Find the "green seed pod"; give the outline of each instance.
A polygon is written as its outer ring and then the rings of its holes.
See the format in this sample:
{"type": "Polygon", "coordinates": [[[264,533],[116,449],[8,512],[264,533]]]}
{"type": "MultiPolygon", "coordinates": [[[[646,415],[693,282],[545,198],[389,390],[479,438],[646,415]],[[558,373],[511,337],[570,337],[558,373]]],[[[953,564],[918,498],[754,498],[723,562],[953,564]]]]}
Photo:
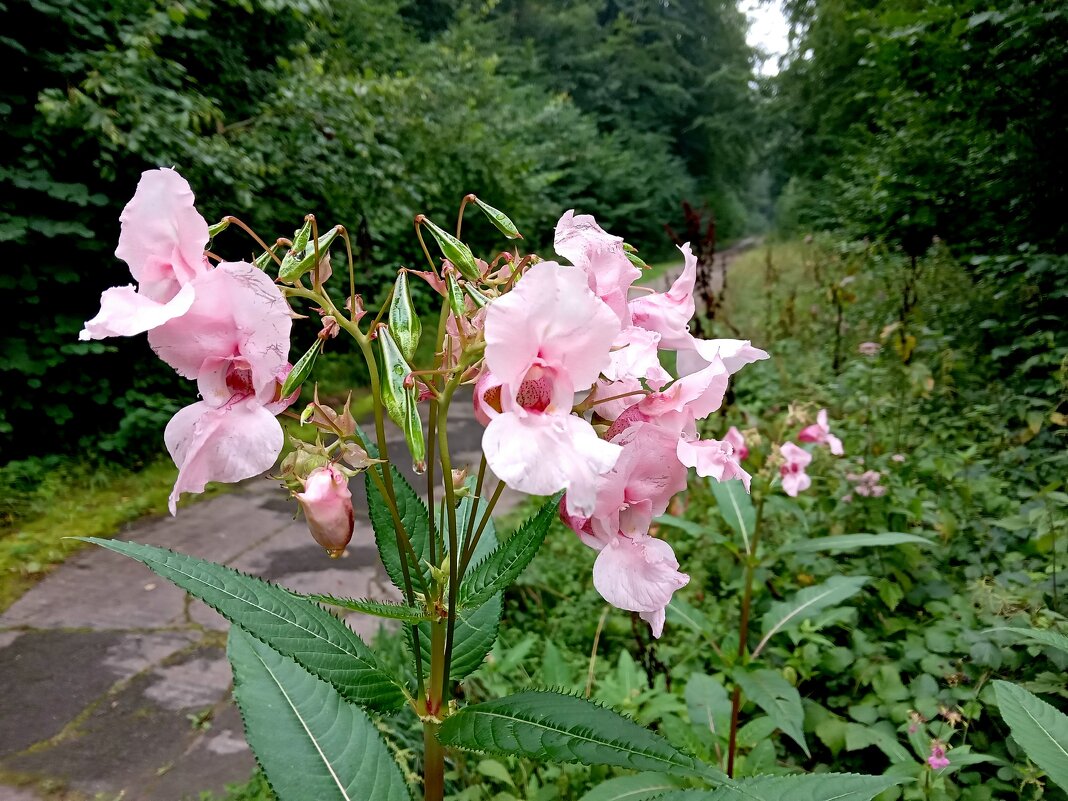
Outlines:
{"type": "Polygon", "coordinates": [[[317,339],[305,354],[296,362],[283,383],[279,397],[286,398],[305,382],[312,372],[323,344],[322,340],[317,339]]]}
{"type": "Polygon", "coordinates": [[[426,451],[422,426],[417,407],[418,391],[414,381],[406,381],[411,369],[387,327],[379,327],[378,338],[381,348],[382,362],[380,372],[382,402],[391,419],[402,429],[417,472],[425,471],[426,451]]]}
{"type": "Polygon", "coordinates": [[[491,299],[479,291],[472,285],[472,284],[464,282],[463,289],[472,300],[478,308],[483,308],[490,303],[491,299]]]}
{"type": "Polygon", "coordinates": [[[208,228],[209,239],[214,239],[217,235],[225,230],[229,227],[230,223],[229,219],[224,219],[208,228]]]}
{"type": "Polygon", "coordinates": [[[297,245],[299,237],[304,229],[299,232],[294,242],[294,247],[285,255],[279,270],[279,280],[288,283],[294,283],[301,277],[315,267],[315,257],[317,250],[320,258],[327,253],[329,248],[341,230],[339,226],[335,226],[326,233],[319,237],[316,244],[308,242],[308,237],[304,237],[302,249],[298,250],[297,245]]]}
{"type": "Polygon", "coordinates": [[[458,239],[445,231],[423,216],[420,220],[431,232],[443,254],[460,272],[466,279],[477,282],[481,279],[480,272],[476,261],[470,248],[458,239]]]}
{"type": "Polygon", "coordinates": [[[493,207],[485,203],[480,199],[476,197],[474,201],[478,207],[482,210],[498,230],[502,233],[509,239],[519,239],[523,238],[514,224],[504,213],[493,207]]]}
{"type": "Polygon", "coordinates": [[[409,362],[413,359],[421,336],[421,322],[413,306],[406,270],[401,270],[397,276],[388,315],[389,330],[405,360],[409,362]]]}
{"type": "Polygon", "coordinates": [[[269,247],[269,250],[265,251],[259,256],[255,258],[253,265],[260,270],[265,270],[270,265],[273,260],[272,256],[279,245],[276,244],[269,247]]]}
{"type": "Polygon", "coordinates": [[[451,272],[446,274],[446,293],[451,310],[458,320],[465,316],[465,301],[463,292],[455,276],[451,272]]]}

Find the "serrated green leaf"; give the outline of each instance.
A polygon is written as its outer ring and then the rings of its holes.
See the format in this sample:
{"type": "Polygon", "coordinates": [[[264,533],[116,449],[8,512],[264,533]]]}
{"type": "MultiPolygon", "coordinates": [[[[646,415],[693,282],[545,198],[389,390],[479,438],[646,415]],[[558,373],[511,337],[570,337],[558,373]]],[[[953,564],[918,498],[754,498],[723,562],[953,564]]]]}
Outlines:
{"type": "Polygon", "coordinates": [[[522,237],[515,225],[504,213],[493,207],[476,197],[475,202],[478,207],[483,211],[497,229],[509,239],[521,239],[522,237]]]}
{"type": "Polygon", "coordinates": [[[813,616],[819,612],[856,594],[870,578],[866,576],[833,576],[824,583],[802,589],[786,601],[773,603],[762,619],[763,630],[760,642],[754,650],[754,655],[760,653],[774,635],[788,626],[794,625],[813,616]]]}
{"type": "Polygon", "coordinates": [[[313,594],[306,596],[311,600],[328,605],[372,615],[379,617],[413,623],[430,620],[430,616],[425,610],[402,603],[377,601],[368,599],[352,599],[320,594],[313,594]]]}
{"type": "Polygon", "coordinates": [[[1068,791],[1068,716],[1020,686],[1005,681],[995,680],[994,685],[1000,713],[1010,727],[1013,738],[1031,760],[1045,771],[1051,780],[1064,790],[1068,791]]]}
{"type": "Polygon", "coordinates": [[[866,533],[839,535],[809,539],[802,539],[784,546],[783,551],[806,553],[823,552],[835,553],[875,547],[886,547],[907,544],[914,544],[930,547],[934,547],[937,543],[927,538],[914,534],[899,532],[886,532],[882,533],[866,533]]]}
{"type": "Polygon", "coordinates": [[[677,780],[662,773],[654,772],[644,772],[638,774],[613,778],[601,783],[582,796],[580,801],[650,801],[660,797],[664,793],[678,788],[677,780]]]}
{"type": "Polygon", "coordinates": [[[539,510],[516,530],[505,542],[501,544],[479,563],[470,568],[459,589],[460,608],[476,608],[512,583],[535,556],[555,518],[562,493],[558,493],[541,506],[539,510]]]}
{"type": "MultiPolygon", "coordinates": [[[[503,607],[502,598],[498,595],[492,597],[482,606],[473,610],[462,610],[458,613],[455,625],[453,650],[450,668],[450,680],[461,681],[482,666],[487,655],[492,649],[498,634],[503,607]]],[[[430,624],[420,623],[420,646],[424,664],[430,664],[430,624]]]]}
{"type": "MultiPolygon", "coordinates": [[[[403,590],[404,584],[402,565],[392,514],[385,498],[370,475],[370,470],[377,470],[382,477],[382,465],[376,465],[369,468],[365,477],[365,485],[368,504],[368,512],[380,556],[385,570],[396,587],[403,590]]],[[[429,520],[426,504],[393,465],[389,465],[398,512],[413,548],[420,561],[419,565],[408,565],[414,582],[417,571],[422,571],[424,577],[428,576],[429,544],[429,520]]],[[[364,444],[372,458],[377,458],[377,448],[373,452],[364,444]]]]}
{"type": "Polygon", "coordinates": [[[802,748],[807,756],[809,752],[803,730],[804,713],[799,692],[778,672],[769,668],[752,671],[739,671],[734,677],[746,697],[753,702],[772,718],[783,732],[802,748]]]}
{"type": "Polygon", "coordinates": [[[231,629],[227,652],[234,674],[234,695],[244,720],[247,740],[279,801],[410,801],[410,795],[402,773],[371,719],[357,706],[346,701],[331,686],[305,671],[296,663],[237,627],[231,629]]]}
{"type": "Polygon", "coordinates": [[[692,790],[671,792],[658,797],[657,801],[771,801],[869,801],[882,792],[909,779],[902,777],[824,773],[818,774],[783,776],[758,776],[739,780],[734,787],[724,787],[711,791],[692,790]]]}
{"type": "Polygon", "coordinates": [[[589,765],[611,765],[641,770],[656,770],[683,776],[700,776],[713,781],[727,781],[723,774],[679,750],[662,737],[611,710],[577,697],[548,691],[529,691],[467,707],[448,718],[439,730],[439,739],[445,745],[471,751],[500,755],[510,755],[560,762],[577,762],[589,765]]]}
{"type": "Polygon", "coordinates": [[[733,531],[741,536],[747,553],[749,550],[749,545],[754,531],[756,514],[751,498],[741,481],[733,480],[721,482],[710,479],[709,484],[724,519],[727,524],[733,531]]]}
{"type": "Polygon", "coordinates": [[[225,617],[284,655],[293,658],[306,670],[328,682],[348,700],[384,711],[394,711],[403,705],[406,697],[396,679],[381,668],[369,647],[340,620],[316,604],[286,589],[227,567],[157,547],[113,540],[81,538],[141,562],[158,574],[206,603],[225,617]]]}

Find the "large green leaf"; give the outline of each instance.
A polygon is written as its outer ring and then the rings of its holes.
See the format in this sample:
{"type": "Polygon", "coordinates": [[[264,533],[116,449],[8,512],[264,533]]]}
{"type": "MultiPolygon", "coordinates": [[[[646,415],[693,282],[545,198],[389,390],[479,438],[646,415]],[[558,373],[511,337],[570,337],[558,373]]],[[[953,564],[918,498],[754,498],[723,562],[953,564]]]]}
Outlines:
{"type": "Polygon", "coordinates": [[[884,533],[864,533],[840,535],[809,539],[802,539],[789,544],[783,548],[784,551],[803,552],[843,552],[875,547],[884,547],[908,544],[914,544],[932,547],[938,544],[927,538],[914,534],[899,532],[886,532],[884,533]]]}
{"type": "Polygon", "coordinates": [[[799,692],[778,672],[769,668],[752,671],[739,671],[734,677],[745,695],[771,717],[782,731],[802,748],[807,756],[809,752],[803,730],[804,712],[799,692]]]}
{"type": "Polygon", "coordinates": [[[760,776],[739,780],[734,787],[724,787],[711,791],[691,790],[670,792],[658,797],[657,801],[755,801],[851,801],[869,801],[882,792],[909,779],[899,777],[850,774],[821,773],[817,774],[782,776],[760,776]]]}
{"type": "Polygon", "coordinates": [[[113,540],[84,539],[142,562],[152,570],[206,603],[232,622],[281,653],[292,658],[308,671],[330,683],[348,700],[385,711],[397,710],[405,701],[401,687],[394,678],[380,667],[368,646],[340,620],[313,602],[281,587],[223,566],[157,547],[113,540]]]}
{"type": "Polygon", "coordinates": [[[763,630],[760,642],[754,650],[754,655],[758,654],[775,634],[787,627],[798,623],[813,616],[819,612],[856,594],[870,578],[866,576],[833,576],[824,583],[802,589],[786,601],[773,603],[762,619],[763,630]]]}
{"type": "Polygon", "coordinates": [[[411,801],[403,775],[371,719],[359,707],[346,701],[327,683],[309,674],[294,662],[235,626],[229,635],[228,654],[234,672],[234,694],[244,720],[247,739],[279,801],[411,801]]]}
{"type": "Polygon", "coordinates": [[[999,680],[993,682],[1001,714],[1010,727],[1013,738],[1031,760],[1045,771],[1051,780],[1068,792],[1068,716],[1018,685],[999,680]]]}
{"type": "MultiPolygon", "coordinates": [[[[370,475],[370,470],[378,471],[379,477],[383,476],[382,465],[376,465],[368,469],[365,482],[369,514],[378,550],[387,573],[397,588],[405,589],[401,557],[394,526],[394,520],[387,501],[370,475]]],[[[420,561],[419,565],[409,565],[410,574],[416,584],[416,571],[422,571],[424,576],[428,576],[429,544],[429,520],[426,505],[395,467],[389,465],[398,512],[413,548],[420,561]]]]}
{"type": "MultiPolygon", "coordinates": [[[[498,634],[503,605],[501,595],[495,595],[479,608],[471,610],[459,610],[455,624],[453,652],[450,668],[450,678],[454,681],[461,681],[479,668],[493,647],[498,634]]],[[[421,623],[419,628],[420,632],[420,647],[424,665],[429,665],[431,657],[430,646],[431,631],[429,623],[421,623]]]]}
{"type": "Polygon", "coordinates": [[[500,544],[484,559],[470,568],[459,590],[460,608],[476,608],[510,585],[535,556],[557,514],[561,494],[557,494],[544,503],[535,514],[524,523],[504,542],[500,544]]]}
{"type": "Polygon", "coordinates": [[[510,755],[560,762],[577,762],[589,765],[611,765],[639,770],[652,770],[687,776],[699,775],[711,780],[725,781],[723,774],[676,748],[664,738],[611,710],[580,698],[550,691],[529,691],[464,708],[446,720],[439,730],[439,738],[443,744],[461,749],[499,755],[510,755]]]}
{"type": "Polygon", "coordinates": [[[990,631],[1006,631],[1017,635],[1034,643],[1049,646],[1068,654],[1068,636],[1047,630],[1010,627],[990,629],[990,631]]]}
{"type": "Polygon", "coordinates": [[[725,521],[731,529],[742,537],[744,546],[747,553],[755,528],[756,512],[749,494],[740,480],[718,481],[710,480],[709,484],[725,521]]]}
{"type": "Polygon", "coordinates": [[[693,726],[706,735],[711,735],[712,741],[728,737],[731,714],[731,702],[726,689],[720,681],[706,674],[696,673],[690,676],[685,689],[685,698],[690,719],[693,726]]]}
{"type": "Polygon", "coordinates": [[[644,772],[638,774],[613,778],[601,783],[582,796],[580,801],[650,801],[659,797],[664,793],[678,788],[677,780],[662,773],[644,772]]]}
{"type": "Polygon", "coordinates": [[[668,622],[684,624],[699,634],[708,634],[709,626],[706,616],[699,610],[682,600],[679,595],[675,595],[669,603],[666,612],[668,622]]]}

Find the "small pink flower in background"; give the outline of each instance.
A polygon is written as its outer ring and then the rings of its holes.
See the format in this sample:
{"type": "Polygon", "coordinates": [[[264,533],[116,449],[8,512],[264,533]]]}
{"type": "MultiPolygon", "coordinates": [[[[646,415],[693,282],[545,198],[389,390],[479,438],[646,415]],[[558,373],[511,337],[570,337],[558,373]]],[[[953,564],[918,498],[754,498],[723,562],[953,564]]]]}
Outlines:
{"type": "Polygon", "coordinates": [[[488,401],[490,386],[484,383],[480,396],[482,411],[489,419],[482,442],[490,469],[509,486],[525,493],[547,495],[566,488],[569,512],[586,516],[592,514],[598,477],[611,469],[619,456],[620,447],[600,439],[588,421],[571,414],[575,392],[590,388],[609,360],[609,351],[622,326],[610,308],[593,294],[582,271],[550,262],[539,263],[526,272],[512,291],[490,304],[485,318],[486,368],[499,386],[499,415],[488,401]]]}
{"type": "Polygon", "coordinates": [[[734,448],[737,461],[741,462],[748,458],[749,450],[746,445],[744,437],[741,433],[735,426],[731,426],[724,436],[724,441],[728,443],[734,448]]]}
{"type": "Polygon", "coordinates": [[[856,485],[853,491],[858,495],[865,497],[880,497],[886,494],[887,488],[879,483],[881,479],[882,475],[879,471],[869,470],[861,474],[847,473],[845,478],[856,485]]]}
{"type": "Polygon", "coordinates": [[[803,442],[826,444],[833,455],[843,455],[844,451],[841,440],[837,437],[830,433],[827,410],[822,408],[817,414],[817,423],[806,427],[798,434],[798,439],[803,442]]]}
{"type": "Polygon", "coordinates": [[[780,474],[783,488],[787,495],[794,497],[811,486],[811,479],[804,470],[812,462],[812,455],[792,442],[788,442],[780,446],[780,452],[785,462],[780,468],[780,474]]]}
{"type": "Polygon", "coordinates": [[[688,324],[695,312],[695,303],[693,297],[696,275],[697,260],[687,243],[679,248],[684,258],[684,269],[667,292],[650,294],[629,301],[630,314],[633,325],[658,333],[660,337],[660,347],[669,349],[686,348],[692,339],[688,324]]]}
{"type": "Polygon", "coordinates": [[[931,742],[931,752],[926,761],[933,770],[941,770],[949,767],[950,761],[946,756],[945,745],[937,740],[931,742]]]}
{"type": "Polygon", "coordinates": [[[898,453],[892,455],[891,458],[892,461],[898,463],[902,463],[906,461],[906,455],[898,453]]]}
{"type": "Polygon", "coordinates": [[[575,215],[573,210],[568,210],[558,222],[555,230],[554,247],[557,253],[582,270],[587,276],[589,289],[611,309],[624,326],[630,325],[630,312],[627,301],[627,291],[642,272],[627,257],[623,249],[623,238],[606,233],[590,215],[575,215]]]}
{"type": "Polygon", "coordinates": [[[354,512],[347,478],[335,465],[327,465],[311,471],[304,483],[304,491],[294,494],[305,516],[311,534],[315,541],[323,547],[332,558],[340,557],[351,539],[354,527],[354,512]]]}
{"type": "Polygon", "coordinates": [[[869,341],[862,343],[858,346],[859,353],[866,356],[876,356],[880,351],[882,346],[878,343],[869,341]]]}
{"type": "Polygon", "coordinates": [[[209,237],[207,223],[194,207],[194,195],[188,183],[173,169],[159,169],[144,172],[133,197],[120,215],[121,229],[116,256],[126,262],[137,284],[111,288],[102,293],[100,313],[86,324],[78,337],[83,341],[115,336],[129,336],[148,331],[187,312],[194,300],[196,279],[211,271],[204,253],[209,237]]]}
{"type": "Polygon", "coordinates": [[[696,468],[697,475],[704,477],[711,477],[718,481],[740,479],[748,492],[750,490],[751,476],[739,464],[739,460],[734,448],[729,442],[712,440],[689,440],[684,437],[678,441],[677,455],[683,465],[696,468]]]}

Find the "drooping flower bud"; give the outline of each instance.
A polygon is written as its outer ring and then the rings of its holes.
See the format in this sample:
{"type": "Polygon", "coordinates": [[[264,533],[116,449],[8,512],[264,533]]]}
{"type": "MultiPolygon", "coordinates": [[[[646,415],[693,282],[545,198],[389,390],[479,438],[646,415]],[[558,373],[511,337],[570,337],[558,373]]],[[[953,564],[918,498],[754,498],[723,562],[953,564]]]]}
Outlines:
{"type": "Polygon", "coordinates": [[[378,331],[378,340],[381,346],[382,359],[381,370],[381,393],[384,406],[391,419],[402,429],[417,472],[425,471],[426,460],[425,441],[417,406],[418,400],[418,391],[415,385],[408,387],[406,378],[411,374],[411,369],[387,326],[381,326],[378,331]]]}
{"type": "Polygon", "coordinates": [[[389,329],[397,345],[405,359],[410,362],[414,357],[421,334],[421,323],[413,305],[406,271],[402,269],[397,276],[388,315],[389,329]]]}
{"type": "Polygon", "coordinates": [[[446,259],[454,265],[466,279],[478,282],[481,278],[478,265],[472,252],[466,244],[442,229],[423,215],[418,215],[416,219],[417,224],[425,225],[433,236],[446,259]]]}
{"type": "Polygon", "coordinates": [[[354,526],[354,512],[347,477],[333,465],[328,464],[313,471],[304,483],[304,491],[294,494],[307,520],[310,532],[317,543],[324,547],[331,558],[340,558],[351,538],[354,526]]]}

